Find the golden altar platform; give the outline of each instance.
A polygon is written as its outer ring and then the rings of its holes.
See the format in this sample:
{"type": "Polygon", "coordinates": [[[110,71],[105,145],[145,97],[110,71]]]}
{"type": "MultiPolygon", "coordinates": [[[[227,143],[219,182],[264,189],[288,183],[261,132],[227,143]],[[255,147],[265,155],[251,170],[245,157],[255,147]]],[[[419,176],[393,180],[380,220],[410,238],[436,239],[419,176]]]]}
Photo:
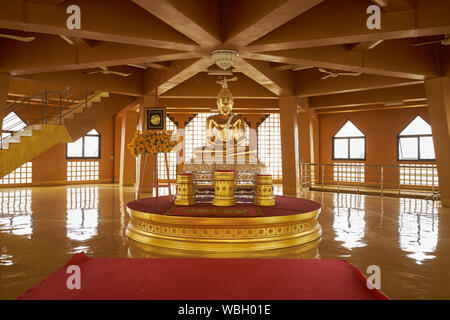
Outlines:
{"type": "Polygon", "coordinates": [[[274,207],[261,207],[250,204],[239,204],[229,207],[215,207],[210,204],[197,204],[190,206],[175,206],[169,197],[150,198],[132,201],[127,204],[127,210],[131,218],[126,231],[128,237],[143,244],[161,248],[203,252],[254,252],[294,247],[312,242],[319,239],[322,233],[321,227],[317,220],[321,210],[320,203],[309,200],[290,197],[276,196],[274,207]]]}

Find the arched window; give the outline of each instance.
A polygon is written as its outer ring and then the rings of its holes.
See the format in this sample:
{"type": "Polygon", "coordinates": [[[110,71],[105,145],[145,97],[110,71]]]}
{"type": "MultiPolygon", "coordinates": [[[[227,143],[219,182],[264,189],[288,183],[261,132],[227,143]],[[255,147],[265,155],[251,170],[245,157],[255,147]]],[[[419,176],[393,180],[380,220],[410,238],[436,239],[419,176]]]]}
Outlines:
{"type": "Polygon", "coordinates": [[[11,136],[14,132],[22,130],[26,126],[25,122],[23,122],[21,118],[17,116],[16,112],[11,112],[3,118],[2,127],[2,138],[5,138],[11,136]]]}
{"type": "Polygon", "coordinates": [[[280,114],[270,114],[258,127],[258,158],[266,165],[268,173],[272,175],[273,180],[282,180],[282,165],[281,146],[280,123],[280,114]]]}
{"type": "Polygon", "coordinates": [[[398,135],[398,160],[404,161],[435,160],[435,155],[431,127],[424,119],[417,115],[398,135]]]}
{"type": "Polygon", "coordinates": [[[101,143],[100,134],[94,129],[89,132],[85,136],[80,138],[76,141],[72,143],[67,143],[66,154],[66,158],[71,159],[99,159],[100,157],[101,143]]]}
{"type": "Polygon", "coordinates": [[[366,137],[350,120],[349,119],[333,137],[333,160],[365,160],[365,153],[366,137]]]}

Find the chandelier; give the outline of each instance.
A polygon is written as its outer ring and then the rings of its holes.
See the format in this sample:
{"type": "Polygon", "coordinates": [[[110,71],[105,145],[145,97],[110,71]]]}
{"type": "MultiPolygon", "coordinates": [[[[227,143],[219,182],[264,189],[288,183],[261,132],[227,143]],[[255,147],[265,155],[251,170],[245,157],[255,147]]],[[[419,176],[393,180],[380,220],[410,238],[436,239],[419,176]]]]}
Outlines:
{"type": "Polygon", "coordinates": [[[238,55],[239,55],[237,51],[224,49],[220,49],[212,51],[211,55],[213,60],[216,64],[216,65],[224,70],[225,70],[233,66],[233,65],[237,59],[238,55]]]}

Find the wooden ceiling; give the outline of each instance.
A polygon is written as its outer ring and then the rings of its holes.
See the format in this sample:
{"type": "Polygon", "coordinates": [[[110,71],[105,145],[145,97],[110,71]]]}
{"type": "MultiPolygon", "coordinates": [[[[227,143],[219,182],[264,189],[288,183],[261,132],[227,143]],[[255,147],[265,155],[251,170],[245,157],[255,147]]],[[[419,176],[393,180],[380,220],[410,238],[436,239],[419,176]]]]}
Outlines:
{"type": "Polygon", "coordinates": [[[277,97],[287,95],[310,98],[310,106],[318,113],[350,112],[367,110],[426,106],[424,79],[450,75],[450,47],[439,43],[420,46],[414,44],[432,40],[439,41],[450,33],[450,1],[446,0],[207,0],[75,0],[71,1],[51,0],[28,1],[1,1],[0,6],[0,33],[36,37],[34,41],[26,43],[0,38],[0,73],[11,74],[10,97],[35,93],[46,86],[69,86],[82,90],[103,90],[136,97],[154,94],[157,87],[162,100],[176,112],[215,108],[214,98],[219,90],[215,76],[208,76],[206,70],[214,64],[209,54],[216,48],[236,49],[240,55],[235,67],[239,80],[229,86],[237,98],[236,108],[243,112],[274,112],[277,97]],[[377,4],[382,7],[381,30],[370,30],[366,28],[367,6],[377,4]],[[81,9],[81,30],[66,29],[67,5],[77,4],[81,9]],[[317,68],[349,72],[362,72],[360,76],[343,76],[321,80],[324,75],[317,68]],[[110,70],[132,73],[130,77],[98,74],[88,75],[87,71],[97,70],[101,66],[109,66],[110,70]]]}

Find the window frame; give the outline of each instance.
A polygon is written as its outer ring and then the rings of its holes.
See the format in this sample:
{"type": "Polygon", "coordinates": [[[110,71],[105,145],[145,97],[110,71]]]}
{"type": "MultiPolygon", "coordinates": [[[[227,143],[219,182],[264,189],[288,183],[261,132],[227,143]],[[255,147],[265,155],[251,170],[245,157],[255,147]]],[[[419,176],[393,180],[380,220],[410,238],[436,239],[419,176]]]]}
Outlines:
{"type": "MultiPolygon", "coordinates": [[[[348,136],[340,137],[336,137],[336,134],[349,122],[351,122],[355,127],[359,129],[350,119],[347,119],[343,125],[339,127],[339,128],[334,134],[332,138],[332,160],[341,161],[339,160],[358,161],[366,161],[366,157],[367,151],[366,153],[367,139],[366,137],[363,133],[363,136],[359,137],[352,137],[348,136]],[[353,158],[349,155],[351,155],[350,150],[350,140],[353,139],[364,139],[364,157],[362,158],[353,158]],[[335,140],[347,140],[348,156],[347,158],[336,158],[335,155],[335,140]]],[[[361,133],[363,132],[360,129],[361,133]]]]}
{"type": "Polygon", "coordinates": [[[96,134],[89,134],[89,133],[80,138],[81,140],[82,138],[82,156],[80,157],[76,157],[68,156],[68,144],[70,143],[66,143],[66,158],[67,160],[86,159],[101,159],[101,147],[102,137],[99,131],[95,129],[92,130],[94,130],[98,133],[96,134]],[[85,137],[90,137],[88,136],[98,137],[99,139],[98,152],[98,156],[96,157],[86,157],[85,154],[85,137]]]}
{"type": "Polygon", "coordinates": [[[433,159],[421,159],[421,155],[420,150],[421,152],[420,143],[421,145],[420,138],[423,137],[431,137],[433,142],[433,149],[434,147],[434,142],[432,134],[427,134],[405,135],[400,135],[402,131],[403,131],[418,117],[419,117],[428,124],[430,124],[419,114],[417,114],[407,125],[403,127],[397,135],[397,161],[400,162],[431,162],[436,161],[436,153],[433,159]],[[418,154],[418,158],[416,159],[400,159],[400,139],[403,138],[417,138],[418,154]]]}

